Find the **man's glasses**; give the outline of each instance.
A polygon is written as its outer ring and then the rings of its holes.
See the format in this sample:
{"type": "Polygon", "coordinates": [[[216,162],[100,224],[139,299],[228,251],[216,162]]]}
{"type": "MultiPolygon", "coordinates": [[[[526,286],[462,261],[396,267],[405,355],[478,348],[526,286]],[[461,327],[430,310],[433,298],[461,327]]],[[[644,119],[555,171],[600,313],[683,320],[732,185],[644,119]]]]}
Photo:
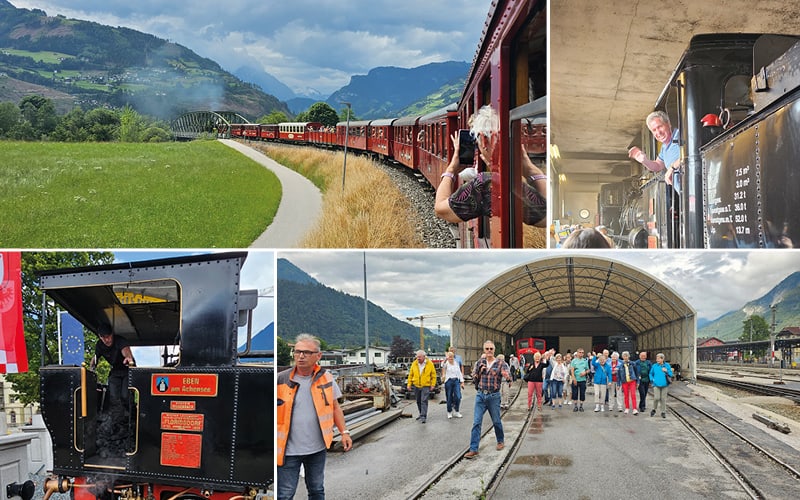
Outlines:
{"type": "Polygon", "coordinates": [[[297,350],[296,351],[295,349],[294,354],[294,355],[299,356],[309,356],[313,354],[319,353],[320,351],[297,350]]]}
{"type": "Polygon", "coordinates": [[[484,347],[484,350],[493,350],[496,348],[492,347],[484,347]]]}

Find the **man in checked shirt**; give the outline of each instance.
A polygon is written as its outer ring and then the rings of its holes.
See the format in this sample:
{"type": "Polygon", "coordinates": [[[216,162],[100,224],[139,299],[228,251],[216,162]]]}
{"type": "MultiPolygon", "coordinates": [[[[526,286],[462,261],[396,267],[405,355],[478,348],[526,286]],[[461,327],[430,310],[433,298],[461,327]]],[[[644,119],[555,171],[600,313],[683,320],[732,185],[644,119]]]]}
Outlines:
{"type": "Polygon", "coordinates": [[[472,374],[473,379],[478,380],[473,422],[471,434],[470,448],[464,457],[468,459],[472,459],[479,454],[479,446],[482,422],[484,414],[488,411],[493,423],[497,443],[496,447],[498,451],[504,449],[504,435],[500,412],[501,395],[500,390],[503,380],[510,382],[511,378],[508,365],[502,360],[495,358],[495,344],[488,340],[483,343],[484,355],[475,365],[472,374]]]}

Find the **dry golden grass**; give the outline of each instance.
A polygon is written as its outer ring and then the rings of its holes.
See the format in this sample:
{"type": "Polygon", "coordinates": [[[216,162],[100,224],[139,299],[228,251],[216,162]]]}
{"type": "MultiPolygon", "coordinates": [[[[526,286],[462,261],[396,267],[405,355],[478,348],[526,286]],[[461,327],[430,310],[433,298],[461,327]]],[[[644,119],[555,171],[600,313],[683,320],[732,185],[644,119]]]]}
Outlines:
{"type": "Polygon", "coordinates": [[[301,246],[308,248],[420,248],[425,247],[417,233],[415,220],[416,216],[410,204],[385,173],[375,166],[371,160],[348,153],[345,187],[342,191],[343,153],[307,148],[300,148],[269,144],[255,146],[279,163],[296,171],[310,180],[323,192],[322,216],[314,228],[306,237],[301,246]]]}
{"type": "Polygon", "coordinates": [[[547,229],[533,226],[523,225],[523,246],[526,248],[546,248],[547,238],[547,229]]]}

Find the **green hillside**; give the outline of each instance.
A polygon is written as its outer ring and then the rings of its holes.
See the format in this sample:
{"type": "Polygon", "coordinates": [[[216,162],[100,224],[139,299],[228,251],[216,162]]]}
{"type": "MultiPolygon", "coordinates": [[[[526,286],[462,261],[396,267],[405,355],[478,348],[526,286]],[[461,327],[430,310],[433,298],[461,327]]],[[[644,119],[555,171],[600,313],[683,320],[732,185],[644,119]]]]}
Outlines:
{"type": "Polygon", "coordinates": [[[771,306],[775,306],[775,313],[776,333],[786,327],[795,327],[800,326],[800,272],[795,272],[786,278],[779,284],[763,296],[746,304],[737,310],[729,312],[702,328],[698,330],[698,338],[715,337],[726,341],[738,339],[743,333],[743,323],[749,316],[756,315],[763,317],[768,323],[772,323],[772,315],[771,306]]]}
{"type": "Polygon", "coordinates": [[[72,98],[72,103],[86,107],[110,106],[119,107],[129,104],[141,113],[168,119],[186,111],[200,109],[223,109],[237,111],[249,118],[254,119],[275,110],[290,114],[285,104],[260,90],[257,86],[245,83],[222,69],[216,62],[199,56],[187,48],[160,38],[123,27],[111,27],[92,22],[70,19],[61,16],[51,17],[41,10],[18,9],[4,0],[0,0],[0,101],[13,99],[29,85],[34,92],[43,87],[72,98]]]}
{"type": "MultiPolygon", "coordinates": [[[[287,265],[285,259],[278,259],[277,312],[277,333],[283,339],[290,342],[300,333],[309,333],[324,339],[331,347],[348,348],[364,346],[364,303],[362,297],[352,296],[319,283],[309,277],[301,279],[298,274],[299,269],[292,265],[287,265]],[[283,273],[291,269],[291,277],[285,280],[283,273]]],[[[396,318],[378,306],[370,302],[368,306],[368,317],[370,344],[389,346],[394,335],[412,341],[415,348],[419,348],[419,328],[396,318]]],[[[425,349],[439,352],[443,351],[450,337],[439,336],[425,329],[425,349]]]]}

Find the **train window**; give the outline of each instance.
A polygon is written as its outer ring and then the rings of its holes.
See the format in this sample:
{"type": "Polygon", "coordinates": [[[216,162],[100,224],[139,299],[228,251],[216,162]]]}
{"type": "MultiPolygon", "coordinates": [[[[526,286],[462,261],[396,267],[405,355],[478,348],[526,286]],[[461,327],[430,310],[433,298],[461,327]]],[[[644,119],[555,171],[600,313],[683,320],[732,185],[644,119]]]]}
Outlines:
{"type": "Polygon", "coordinates": [[[547,205],[547,195],[550,184],[546,176],[546,136],[547,132],[546,119],[546,97],[513,109],[510,115],[511,120],[510,127],[511,163],[508,170],[511,179],[519,179],[510,186],[512,193],[510,197],[511,227],[511,237],[515,245],[521,244],[524,248],[544,248],[546,243],[547,205]]]}
{"type": "Polygon", "coordinates": [[[440,135],[442,142],[442,146],[440,156],[443,160],[447,161],[447,157],[448,157],[447,153],[448,149],[448,141],[450,140],[447,136],[446,124],[441,124],[440,131],[440,135]]]}

